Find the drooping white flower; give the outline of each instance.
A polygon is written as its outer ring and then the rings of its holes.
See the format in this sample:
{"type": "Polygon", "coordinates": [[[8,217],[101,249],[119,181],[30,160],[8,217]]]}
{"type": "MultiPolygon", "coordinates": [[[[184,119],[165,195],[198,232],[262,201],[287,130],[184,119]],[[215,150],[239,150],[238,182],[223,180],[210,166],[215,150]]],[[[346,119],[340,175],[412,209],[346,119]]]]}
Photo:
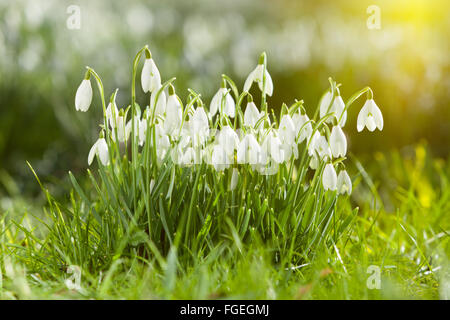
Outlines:
{"type": "Polygon", "coordinates": [[[260,114],[260,119],[263,118],[263,119],[260,123],[256,125],[255,129],[261,134],[263,133],[266,128],[271,126],[271,122],[269,117],[267,116],[265,111],[261,111],[260,114]]]}
{"type": "Polygon", "coordinates": [[[165,157],[171,146],[169,137],[165,133],[164,129],[161,123],[157,123],[154,128],[155,132],[155,138],[157,154],[158,161],[162,161],[165,157]]]}
{"type": "Polygon", "coordinates": [[[158,96],[158,92],[161,87],[161,85],[160,85],[152,92],[151,97],[150,104],[151,108],[155,108],[155,112],[154,116],[156,117],[159,116],[163,116],[166,110],[166,101],[167,101],[165,92],[163,90],[158,96]],[[155,104],[156,101],[156,106],[155,104]]]}
{"type": "Polygon", "coordinates": [[[189,131],[192,138],[193,147],[197,147],[204,144],[208,138],[209,132],[209,123],[207,115],[203,107],[197,107],[194,112],[189,122],[189,131]]]}
{"type": "MultiPolygon", "coordinates": [[[[147,119],[144,118],[138,122],[138,129],[137,127],[138,132],[139,144],[141,146],[143,146],[144,143],[146,138],[147,124],[147,119]]],[[[135,129],[136,131],[136,128],[135,129]]]]}
{"type": "Polygon", "coordinates": [[[89,79],[84,79],[79,86],[76,93],[75,100],[75,107],[77,111],[80,111],[85,112],[89,109],[92,99],[93,94],[91,84],[89,79]]]}
{"type": "Polygon", "coordinates": [[[114,120],[119,114],[119,112],[117,108],[115,100],[115,96],[114,95],[114,100],[108,104],[108,106],[106,110],[106,115],[107,121],[108,121],[111,128],[113,128],[117,125],[116,124],[114,120]]]}
{"type": "Polygon", "coordinates": [[[90,166],[92,162],[95,155],[97,155],[99,158],[102,164],[105,166],[109,164],[109,159],[108,146],[105,139],[101,136],[94,144],[91,148],[88,155],[88,163],[90,166]]]}
{"type": "Polygon", "coordinates": [[[117,115],[115,122],[116,127],[113,127],[112,132],[112,137],[113,141],[117,141],[124,142],[128,139],[132,129],[131,122],[130,120],[127,124],[126,119],[126,115],[122,112],[124,111],[119,111],[119,115],[117,115]]]}
{"type": "Polygon", "coordinates": [[[257,122],[261,117],[261,114],[253,101],[247,103],[246,109],[244,113],[244,125],[254,128],[257,122]]]}
{"type": "Polygon", "coordinates": [[[285,159],[285,152],[283,149],[282,141],[279,137],[275,135],[273,131],[270,131],[266,136],[261,146],[261,150],[260,163],[264,165],[268,164],[272,158],[277,164],[282,163],[285,159]]]}
{"type": "Polygon", "coordinates": [[[309,163],[309,167],[314,170],[316,170],[317,169],[319,165],[319,161],[317,157],[318,156],[312,156],[309,163]]]}
{"type": "Polygon", "coordinates": [[[279,124],[278,133],[282,141],[286,144],[291,145],[295,142],[296,134],[295,126],[293,121],[290,115],[286,114],[282,116],[282,117],[279,124]]]}
{"type": "Polygon", "coordinates": [[[199,151],[191,147],[188,147],[185,152],[182,158],[182,164],[187,165],[199,164],[201,160],[201,157],[199,151]]]}
{"type": "Polygon", "coordinates": [[[329,113],[332,109],[332,105],[331,107],[330,104],[332,100],[332,95],[331,91],[327,91],[323,96],[320,102],[320,118],[323,118],[328,112],[328,107],[330,107],[329,113]]]}
{"type": "Polygon", "coordinates": [[[325,161],[329,159],[331,159],[332,155],[331,153],[331,149],[328,142],[325,137],[321,135],[317,141],[316,142],[315,148],[320,158],[325,161]]]}
{"type": "Polygon", "coordinates": [[[337,189],[337,175],[335,170],[332,164],[328,163],[325,167],[323,173],[322,180],[323,186],[325,190],[331,190],[333,191],[337,189]]]}
{"type": "Polygon", "coordinates": [[[216,171],[222,171],[227,168],[232,164],[232,158],[223,145],[219,144],[215,145],[214,145],[212,153],[211,162],[211,163],[214,167],[216,171]]]}
{"type": "Polygon", "coordinates": [[[345,156],[347,151],[347,141],[344,133],[340,126],[334,126],[331,133],[330,138],[330,145],[333,157],[336,158],[345,156]]]}
{"type": "Polygon", "coordinates": [[[339,172],[339,174],[337,178],[337,189],[340,194],[345,194],[346,192],[349,196],[351,194],[352,190],[352,182],[346,170],[343,170],[339,172]]]}
{"type": "Polygon", "coordinates": [[[323,97],[320,103],[320,117],[322,118],[328,113],[334,112],[334,117],[329,117],[326,121],[328,123],[333,123],[333,118],[337,121],[342,117],[341,122],[340,120],[339,124],[342,128],[345,125],[347,117],[347,111],[344,112],[345,104],[341,96],[338,94],[335,98],[329,110],[328,109],[332,99],[332,95],[329,90],[323,97]]]}
{"type": "MultiPolygon", "coordinates": [[[[125,128],[126,140],[128,140],[129,135],[133,130],[133,125],[132,121],[134,121],[134,136],[136,140],[136,137],[140,145],[142,145],[145,139],[145,134],[147,123],[145,120],[143,121],[140,120],[140,112],[133,117],[133,118],[128,121],[125,128]]],[[[120,137],[119,141],[124,142],[125,140],[124,136],[119,135],[118,133],[119,139],[120,137]]]]}
{"type": "Polygon", "coordinates": [[[320,136],[321,136],[319,131],[315,131],[313,135],[310,136],[308,143],[308,153],[310,156],[314,156],[315,154],[315,146],[320,136]]]}
{"type": "Polygon", "coordinates": [[[167,100],[166,111],[166,117],[164,123],[164,128],[167,134],[172,135],[180,128],[182,121],[182,114],[183,112],[181,104],[176,94],[171,94],[167,100]]]}
{"type": "Polygon", "coordinates": [[[230,126],[226,125],[218,132],[217,137],[218,144],[219,144],[223,147],[227,154],[228,155],[233,155],[234,151],[238,148],[239,142],[239,138],[237,134],[230,126]]]}
{"type": "Polygon", "coordinates": [[[213,97],[210,104],[210,110],[209,110],[211,117],[215,115],[217,112],[221,110],[223,105],[223,113],[232,118],[234,118],[235,114],[235,103],[230,93],[229,93],[227,88],[223,87],[221,87],[213,97]]]}
{"type": "Polygon", "coordinates": [[[309,144],[308,152],[310,156],[313,156],[317,154],[319,158],[325,161],[328,159],[331,159],[332,153],[329,145],[328,142],[325,137],[321,135],[318,131],[316,131],[310,141],[309,144]]]}
{"type": "Polygon", "coordinates": [[[237,162],[242,164],[246,163],[251,164],[258,164],[259,160],[259,156],[261,151],[261,148],[256,139],[252,134],[248,134],[240,141],[237,152],[237,162]]]}
{"type": "Polygon", "coordinates": [[[273,90],[273,85],[272,78],[266,68],[264,71],[264,63],[260,58],[260,62],[257,66],[248,76],[244,84],[244,86],[243,91],[247,91],[248,92],[253,82],[257,82],[260,89],[263,93],[264,94],[268,94],[266,95],[272,96],[273,90]],[[265,87],[263,91],[263,80],[265,74],[265,87]]]}
{"type": "Polygon", "coordinates": [[[300,143],[311,136],[313,130],[312,125],[309,118],[306,114],[301,116],[300,112],[299,112],[294,114],[292,118],[295,128],[295,135],[298,140],[299,144],[300,143]]]}
{"type": "Polygon", "coordinates": [[[237,168],[233,168],[232,174],[231,181],[229,188],[230,191],[233,191],[236,187],[238,183],[239,177],[239,173],[237,168]]]}
{"type": "Polygon", "coordinates": [[[161,79],[159,71],[156,65],[151,57],[150,58],[146,58],[144,64],[141,75],[141,84],[142,88],[145,93],[149,92],[153,92],[157,90],[161,87],[161,79]]]}
{"type": "Polygon", "coordinates": [[[195,131],[201,131],[207,129],[209,129],[209,123],[207,115],[203,107],[197,107],[195,110],[189,123],[190,127],[195,131]]]}
{"type": "Polygon", "coordinates": [[[357,122],[357,131],[360,132],[366,127],[367,127],[369,131],[373,132],[377,127],[381,131],[383,128],[384,123],[383,118],[381,111],[373,99],[368,99],[360,111],[358,115],[357,122]]]}

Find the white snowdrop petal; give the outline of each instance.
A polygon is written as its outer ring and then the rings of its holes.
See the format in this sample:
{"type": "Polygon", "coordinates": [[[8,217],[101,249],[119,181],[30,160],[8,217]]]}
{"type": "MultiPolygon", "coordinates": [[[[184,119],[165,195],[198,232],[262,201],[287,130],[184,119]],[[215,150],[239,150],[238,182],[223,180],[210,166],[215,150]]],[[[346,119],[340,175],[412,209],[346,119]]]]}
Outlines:
{"type": "Polygon", "coordinates": [[[369,115],[366,119],[366,123],[365,121],[366,126],[370,132],[373,132],[376,128],[377,127],[375,121],[374,117],[371,115],[369,115]]]}
{"type": "Polygon", "coordinates": [[[209,111],[211,116],[213,116],[217,113],[220,108],[220,105],[222,97],[222,88],[220,88],[213,97],[210,104],[210,108],[209,111]]]}
{"type": "Polygon", "coordinates": [[[271,77],[268,71],[266,69],[265,72],[266,81],[265,86],[265,93],[270,96],[272,96],[273,92],[273,82],[271,77]]]}
{"type": "Polygon", "coordinates": [[[351,194],[352,190],[352,183],[350,178],[346,170],[341,170],[337,178],[337,189],[340,194],[345,194],[346,192],[349,196],[351,194]]]}
{"type": "Polygon", "coordinates": [[[99,157],[102,164],[106,166],[107,165],[109,164],[109,158],[108,147],[106,142],[104,138],[100,138],[98,142],[97,153],[99,157]]]}
{"type": "Polygon", "coordinates": [[[374,120],[378,129],[381,131],[383,128],[384,123],[383,118],[381,111],[377,105],[376,104],[374,100],[370,100],[372,101],[371,106],[371,112],[374,118],[374,120]]]}
{"type": "Polygon", "coordinates": [[[91,165],[94,157],[96,155],[97,151],[98,139],[91,148],[88,155],[88,165],[91,165]]]}
{"type": "Polygon", "coordinates": [[[152,70],[150,69],[152,68],[151,63],[151,59],[146,59],[141,73],[141,85],[144,92],[146,93],[150,90],[151,74],[152,70]]]}
{"type": "Polygon", "coordinates": [[[244,113],[244,125],[252,127],[254,127],[261,116],[259,111],[256,106],[254,102],[250,102],[248,103],[247,104],[246,109],[244,113]]]}
{"type": "Polygon", "coordinates": [[[347,112],[345,111],[344,113],[345,105],[345,104],[341,96],[339,94],[337,97],[336,95],[333,105],[333,110],[335,113],[335,117],[337,121],[340,119],[341,119],[340,123],[338,124],[342,127],[345,125],[347,116],[347,112]],[[341,117],[342,115],[342,119],[341,117]]]}
{"type": "Polygon", "coordinates": [[[164,129],[167,134],[173,134],[175,130],[179,130],[182,120],[182,107],[176,95],[170,95],[167,101],[166,110],[166,117],[164,123],[164,129]]]}
{"type": "Polygon", "coordinates": [[[225,108],[224,113],[230,117],[230,118],[234,118],[235,116],[235,103],[230,93],[227,93],[225,97],[225,108]]]}
{"type": "Polygon", "coordinates": [[[89,108],[92,100],[92,96],[93,94],[91,85],[90,80],[86,79],[83,79],[81,83],[77,90],[75,98],[75,107],[77,111],[79,111],[86,112],[89,108]]]}
{"type": "Polygon", "coordinates": [[[337,186],[337,175],[335,170],[332,164],[327,164],[325,167],[323,174],[322,179],[323,186],[325,190],[332,190],[332,191],[336,190],[337,186]]]}
{"type": "MultiPolygon", "coordinates": [[[[164,91],[163,90],[157,98],[157,91],[154,91],[152,94],[152,98],[155,97],[154,100],[158,99],[157,100],[156,103],[155,116],[163,116],[166,110],[166,101],[167,103],[166,95],[164,91]]],[[[153,105],[155,104],[155,100],[154,102],[153,100],[153,105]]]]}
{"type": "MultiPolygon", "coordinates": [[[[329,91],[327,91],[320,101],[320,118],[322,118],[326,115],[332,99],[332,93],[329,91]]],[[[332,107],[331,106],[329,111],[331,111],[332,107]]]]}
{"type": "Polygon", "coordinates": [[[161,86],[161,80],[160,73],[153,59],[150,59],[151,68],[150,79],[150,83],[149,90],[150,92],[154,92],[158,90],[161,86]]]}
{"type": "Polygon", "coordinates": [[[255,137],[251,134],[247,134],[242,140],[239,144],[237,155],[237,157],[238,163],[242,163],[257,164],[259,159],[260,151],[260,147],[255,137]]]}
{"type": "Polygon", "coordinates": [[[347,141],[344,133],[340,126],[334,126],[331,133],[330,138],[330,145],[333,157],[336,158],[345,156],[347,151],[347,141]]]}
{"type": "Polygon", "coordinates": [[[244,88],[243,89],[244,92],[248,92],[250,89],[252,84],[255,80],[256,75],[257,71],[257,66],[248,76],[244,84],[244,88]]]}

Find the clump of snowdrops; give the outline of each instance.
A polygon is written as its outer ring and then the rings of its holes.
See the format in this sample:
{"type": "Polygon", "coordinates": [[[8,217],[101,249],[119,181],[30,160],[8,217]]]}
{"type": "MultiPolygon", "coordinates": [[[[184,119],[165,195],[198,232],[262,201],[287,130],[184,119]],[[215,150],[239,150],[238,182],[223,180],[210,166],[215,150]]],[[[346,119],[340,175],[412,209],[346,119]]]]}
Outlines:
{"type": "Polygon", "coordinates": [[[280,115],[276,116],[266,99],[275,92],[264,52],[248,76],[241,92],[229,76],[222,75],[218,91],[209,102],[204,101],[199,93],[190,89],[186,102],[176,94],[175,77],[164,82],[147,46],[138,52],[133,62],[130,105],[120,108],[116,103],[117,89],[106,99],[101,77],[89,66],[75,96],[75,109],[85,112],[90,108],[93,94],[91,83],[93,78],[99,91],[103,113],[98,139],[89,151],[88,160],[90,167],[97,158],[97,172],[86,171],[91,185],[82,188],[75,177],[70,173],[75,192],[72,196],[72,208],[51,204],[55,225],[52,229],[54,240],[67,264],[93,265],[111,262],[116,257],[127,254],[149,259],[159,259],[170,253],[184,257],[216,256],[225,252],[242,252],[248,244],[261,243],[273,249],[275,261],[291,266],[312,256],[319,245],[333,246],[357,212],[345,200],[352,191],[352,180],[346,169],[347,140],[343,130],[349,108],[355,100],[364,95],[368,98],[358,115],[357,131],[383,129],[382,113],[373,100],[372,90],[367,87],[352,95],[346,104],[340,94],[339,85],[330,78],[330,87],[321,98],[312,119],[308,116],[303,101],[297,100],[290,106],[282,104],[280,115]],[[140,83],[149,100],[139,104],[136,100],[136,78],[143,58],[140,83]]]}

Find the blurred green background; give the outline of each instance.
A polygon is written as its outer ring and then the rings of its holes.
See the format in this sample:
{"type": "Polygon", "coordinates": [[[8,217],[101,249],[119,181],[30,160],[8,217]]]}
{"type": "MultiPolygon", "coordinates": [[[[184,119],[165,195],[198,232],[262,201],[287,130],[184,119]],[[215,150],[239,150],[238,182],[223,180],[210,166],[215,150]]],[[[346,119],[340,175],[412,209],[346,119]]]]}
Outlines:
{"type": "MultiPolygon", "coordinates": [[[[115,88],[119,88],[118,105],[129,104],[132,60],[140,47],[149,44],[164,81],[176,75],[177,94],[185,98],[188,87],[200,92],[207,102],[220,85],[220,74],[227,73],[241,88],[247,75],[254,67],[260,53],[265,50],[268,55],[268,68],[274,81],[274,94],[268,104],[277,110],[282,102],[291,103],[295,98],[304,99],[308,113],[312,115],[319,98],[328,85],[329,75],[343,84],[341,92],[345,100],[354,92],[367,85],[371,86],[385,119],[385,127],[382,132],[357,134],[355,121],[363,100],[359,101],[350,109],[347,130],[351,151],[356,155],[371,157],[374,151],[411,150],[418,141],[426,140],[435,156],[448,157],[450,137],[450,62],[449,58],[450,4],[449,0],[321,1],[265,0],[189,1],[101,1],[1,0],[0,8],[0,194],[13,192],[31,194],[39,190],[24,160],[29,160],[43,180],[61,181],[69,170],[78,171],[87,168],[87,154],[98,133],[98,124],[101,118],[101,106],[97,92],[89,113],[76,113],[74,106],[74,95],[88,64],[101,75],[108,97],[115,88]],[[369,29],[367,7],[374,4],[380,8],[381,29],[369,29]],[[69,29],[66,21],[74,13],[67,10],[71,4],[80,7],[81,29],[69,29]]],[[[137,90],[140,101],[144,101],[141,90],[137,90]]]]}

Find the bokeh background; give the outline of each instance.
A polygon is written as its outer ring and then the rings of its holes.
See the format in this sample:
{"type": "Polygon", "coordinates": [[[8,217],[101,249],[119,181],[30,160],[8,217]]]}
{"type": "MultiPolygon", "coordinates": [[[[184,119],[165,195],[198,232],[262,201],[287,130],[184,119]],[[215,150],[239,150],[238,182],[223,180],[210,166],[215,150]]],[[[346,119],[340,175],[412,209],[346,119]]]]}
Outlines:
{"type": "Polygon", "coordinates": [[[356,117],[363,100],[357,102],[350,111],[347,129],[351,151],[358,156],[370,158],[375,151],[388,153],[394,150],[413,150],[418,141],[426,141],[434,156],[448,158],[450,137],[450,2],[446,0],[401,0],[369,1],[229,0],[225,1],[197,0],[190,1],[160,0],[149,1],[1,0],[0,5],[0,196],[16,193],[32,194],[40,191],[25,162],[29,161],[44,181],[53,181],[56,185],[65,179],[68,170],[79,171],[87,167],[87,154],[98,133],[97,125],[101,116],[101,106],[96,92],[90,113],[75,113],[74,95],[88,64],[101,75],[108,96],[115,88],[119,88],[118,105],[129,104],[132,59],[139,49],[148,43],[164,80],[176,75],[177,94],[185,98],[188,87],[200,92],[207,102],[220,85],[220,74],[227,73],[241,88],[249,71],[253,69],[261,52],[267,51],[268,67],[274,81],[274,96],[268,100],[271,107],[279,108],[282,102],[291,103],[296,98],[304,100],[308,113],[312,115],[320,96],[328,86],[329,76],[343,84],[341,92],[345,100],[354,92],[367,85],[373,88],[376,101],[384,114],[385,130],[373,134],[356,132],[356,117]],[[378,5],[381,15],[381,29],[371,29],[367,27],[369,5],[378,5]],[[73,12],[67,11],[71,4],[80,7],[81,29],[68,29],[67,20],[73,12]]]}

